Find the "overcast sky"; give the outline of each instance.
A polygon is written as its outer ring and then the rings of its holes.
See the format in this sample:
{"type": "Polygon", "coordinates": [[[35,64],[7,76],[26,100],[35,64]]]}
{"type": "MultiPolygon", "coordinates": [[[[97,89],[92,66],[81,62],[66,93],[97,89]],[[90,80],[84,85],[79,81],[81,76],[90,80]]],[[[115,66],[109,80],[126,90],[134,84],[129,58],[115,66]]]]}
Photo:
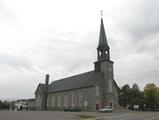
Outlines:
{"type": "Polygon", "coordinates": [[[114,69],[115,79],[118,85],[121,86],[127,83],[131,84],[136,83],[142,88],[148,83],[153,82],[159,86],[159,0],[77,0],[4,0],[0,0],[0,99],[32,98],[39,83],[44,83],[45,76],[46,72],[50,74],[50,82],[54,80],[89,71],[94,69],[93,61],[94,63],[97,59],[96,50],[98,44],[100,23],[100,10],[103,10],[103,18],[108,41],[110,48],[111,60],[114,61],[114,69]]]}

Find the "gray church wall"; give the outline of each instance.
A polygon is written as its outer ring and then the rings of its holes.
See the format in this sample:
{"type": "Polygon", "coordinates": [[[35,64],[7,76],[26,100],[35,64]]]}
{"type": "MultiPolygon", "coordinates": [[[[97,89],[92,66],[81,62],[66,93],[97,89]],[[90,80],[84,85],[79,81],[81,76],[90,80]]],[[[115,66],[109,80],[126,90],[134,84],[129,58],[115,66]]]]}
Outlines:
{"type": "MultiPolygon", "coordinates": [[[[75,106],[80,108],[84,111],[95,111],[97,108],[97,104],[99,104],[99,108],[107,106],[105,105],[110,105],[111,102],[111,106],[116,108],[116,107],[118,104],[118,99],[119,95],[118,94],[118,90],[117,86],[114,82],[113,69],[113,62],[108,61],[104,61],[100,63],[101,67],[101,76],[95,85],[91,87],[87,87],[78,89],[62,91],[58,92],[50,93],[48,93],[47,98],[47,109],[50,110],[62,110],[66,107],[75,107],[75,106]],[[97,87],[99,92],[97,96],[97,94],[97,87]],[[66,98],[68,99],[66,104],[65,100],[66,98]],[[78,97],[81,96],[83,97],[78,97]],[[73,102],[74,100],[74,104],[73,102]]],[[[38,105],[38,109],[44,110],[45,102],[44,100],[45,96],[44,91],[40,90],[40,88],[38,88],[36,95],[36,101],[39,100],[39,96],[41,101],[38,101],[38,105]],[[39,106],[39,103],[40,104],[42,105],[39,106]]]]}
{"type": "Polygon", "coordinates": [[[95,86],[93,86],[91,87],[85,88],[73,90],[66,91],[62,92],[50,93],[48,95],[48,101],[47,99],[48,103],[47,106],[48,110],[63,110],[65,106],[66,107],[78,107],[82,109],[83,110],[95,110],[95,103],[98,101],[99,97],[96,97],[96,90],[95,86]],[[66,106],[65,103],[65,96],[68,96],[68,103],[66,106]],[[61,96],[61,98],[60,103],[61,103],[59,107],[58,104],[58,97],[61,96]],[[71,99],[76,99],[75,100],[74,105],[72,102],[74,101],[71,99]],[[73,97],[74,95],[74,98],[73,97]]]}
{"type": "Polygon", "coordinates": [[[45,100],[45,96],[42,90],[40,89],[38,89],[37,93],[35,95],[35,109],[38,110],[44,110],[45,102],[44,98],[45,100]]]}
{"type": "Polygon", "coordinates": [[[109,61],[105,61],[101,63],[101,67],[102,77],[100,88],[101,86],[101,106],[103,107],[107,105],[109,105],[113,107],[115,109],[119,107],[119,91],[116,84],[115,85],[114,78],[113,63],[114,62],[109,61]]]}
{"type": "Polygon", "coordinates": [[[114,87],[113,83],[114,85],[113,79],[114,81],[113,68],[113,63],[109,61],[103,61],[105,62],[101,62],[101,70],[102,74],[101,87],[103,96],[100,96],[104,98],[101,99],[102,107],[104,107],[108,105],[114,107],[114,87]]]}
{"type": "Polygon", "coordinates": [[[119,91],[116,85],[114,84],[113,83],[114,87],[114,108],[116,109],[120,109],[119,102],[119,91]]]}

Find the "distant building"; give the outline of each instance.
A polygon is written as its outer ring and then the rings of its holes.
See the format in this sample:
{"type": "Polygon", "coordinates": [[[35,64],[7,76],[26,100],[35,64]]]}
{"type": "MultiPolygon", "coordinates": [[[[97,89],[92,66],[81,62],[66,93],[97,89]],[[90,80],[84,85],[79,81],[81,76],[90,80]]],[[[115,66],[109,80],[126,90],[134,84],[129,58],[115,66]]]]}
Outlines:
{"type": "Polygon", "coordinates": [[[22,99],[15,101],[14,106],[15,106],[15,110],[35,110],[35,99],[33,98],[31,99],[22,99]]]}
{"type": "Polygon", "coordinates": [[[21,99],[16,101],[15,101],[14,105],[16,110],[20,111],[21,110],[26,109],[26,100],[25,99],[21,99]]]}
{"type": "Polygon", "coordinates": [[[28,99],[26,100],[26,104],[27,110],[35,110],[35,99],[33,97],[32,99],[28,99]]]}
{"type": "Polygon", "coordinates": [[[107,42],[103,21],[101,17],[101,22],[99,39],[99,43],[97,49],[97,55],[98,57],[96,62],[94,62],[94,70],[84,73],[73,76],[58,80],[54,81],[50,84],[48,84],[49,82],[49,75],[46,75],[46,77],[45,84],[39,84],[35,92],[35,106],[37,110],[62,110],[66,107],[77,107],[81,109],[82,110],[94,111],[98,110],[103,107],[107,106],[111,106],[113,109],[117,109],[119,106],[119,92],[118,87],[114,79],[113,61],[110,60],[110,48],[107,42]]]}

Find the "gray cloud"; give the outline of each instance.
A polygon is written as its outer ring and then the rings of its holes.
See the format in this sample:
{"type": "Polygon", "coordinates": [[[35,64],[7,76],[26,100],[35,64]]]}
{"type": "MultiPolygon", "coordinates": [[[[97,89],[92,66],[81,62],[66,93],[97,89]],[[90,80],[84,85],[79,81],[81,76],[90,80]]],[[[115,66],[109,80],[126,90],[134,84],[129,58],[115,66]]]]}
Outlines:
{"type": "Polygon", "coordinates": [[[20,70],[22,68],[26,69],[31,70],[31,66],[32,66],[30,62],[25,58],[23,57],[25,56],[20,56],[6,55],[2,55],[1,53],[0,58],[0,62],[1,66],[3,66],[7,68],[10,68],[20,70]]]}
{"type": "Polygon", "coordinates": [[[126,10],[125,8],[124,11],[119,11],[122,12],[123,12],[123,14],[119,16],[118,15],[119,25],[120,29],[124,32],[126,32],[133,41],[136,40],[136,42],[141,40],[149,36],[150,35],[155,34],[159,32],[159,22],[158,24],[159,18],[158,12],[159,10],[159,1],[155,0],[150,0],[152,1],[146,0],[139,0],[141,1],[128,2],[128,6],[126,10]]]}
{"type": "MultiPolygon", "coordinates": [[[[151,82],[158,84],[158,76],[159,72],[158,70],[159,62],[158,64],[159,56],[158,52],[159,50],[159,40],[158,42],[159,34],[159,17],[158,13],[159,9],[159,2],[156,0],[148,1],[150,0],[143,0],[139,1],[128,1],[126,2],[124,7],[122,8],[121,9],[119,5],[120,10],[116,11],[113,11],[113,14],[112,19],[115,29],[111,26],[107,26],[112,28],[109,28],[114,31],[114,37],[111,32],[109,41],[111,45],[111,51],[113,60],[114,58],[115,64],[115,71],[116,75],[115,77],[117,81],[120,86],[126,83],[127,83],[131,84],[135,82],[137,83],[143,88],[146,83],[151,82]]],[[[112,31],[108,31],[108,33],[110,32],[112,31]]]]}

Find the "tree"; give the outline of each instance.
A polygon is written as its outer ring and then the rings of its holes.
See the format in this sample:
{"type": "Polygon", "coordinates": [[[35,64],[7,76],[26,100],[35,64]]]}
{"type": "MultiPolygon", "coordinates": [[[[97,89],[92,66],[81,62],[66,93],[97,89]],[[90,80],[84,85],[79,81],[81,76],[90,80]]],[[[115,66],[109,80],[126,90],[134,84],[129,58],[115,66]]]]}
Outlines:
{"type": "Polygon", "coordinates": [[[7,101],[2,102],[1,100],[0,105],[1,109],[9,109],[9,105],[7,101]]]}
{"type": "Polygon", "coordinates": [[[0,110],[2,107],[2,101],[0,99],[0,110]]]}
{"type": "Polygon", "coordinates": [[[138,86],[136,83],[134,83],[131,89],[130,96],[130,101],[134,99],[142,99],[143,97],[143,95],[138,86]]]}
{"type": "Polygon", "coordinates": [[[144,89],[144,96],[147,102],[147,106],[152,110],[156,109],[159,105],[159,89],[155,84],[151,83],[150,83],[146,85],[144,89]]]}
{"type": "Polygon", "coordinates": [[[135,83],[134,83],[131,90],[134,92],[140,92],[139,86],[135,83]]]}
{"type": "Polygon", "coordinates": [[[120,105],[126,108],[127,104],[128,106],[130,96],[130,92],[131,90],[129,85],[127,84],[123,86],[120,91],[119,101],[120,105]]]}
{"type": "Polygon", "coordinates": [[[142,106],[139,108],[143,108],[142,107],[145,102],[143,96],[143,94],[140,90],[137,84],[136,83],[134,84],[133,85],[131,89],[130,86],[127,84],[122,87],[120,91],[120,95],[119,100],[120,105],[126,108],[128,107],[129,109],[133,109],[134,104],[135,105],[137,105],[142,106]]]}
{"type": "Polygon", "coordinates": [[[129,106],[129,109],[133,109],[134,104],[135,105],[139,105],[140,110],[146,110],[146,108],[150,108],[152,110],[156,110],[154,109],[159,108],[159,86],[158,88],[155,84],[151,83],[147,84],[144,89],[144,91],[140,91],[140,90],[137,84],[135,84],[137,83],[133,84],[132,88],[127,84],[123,86],[120,90],[119,102],[121,106],[126,108],[127,107],[129,106]]]}

